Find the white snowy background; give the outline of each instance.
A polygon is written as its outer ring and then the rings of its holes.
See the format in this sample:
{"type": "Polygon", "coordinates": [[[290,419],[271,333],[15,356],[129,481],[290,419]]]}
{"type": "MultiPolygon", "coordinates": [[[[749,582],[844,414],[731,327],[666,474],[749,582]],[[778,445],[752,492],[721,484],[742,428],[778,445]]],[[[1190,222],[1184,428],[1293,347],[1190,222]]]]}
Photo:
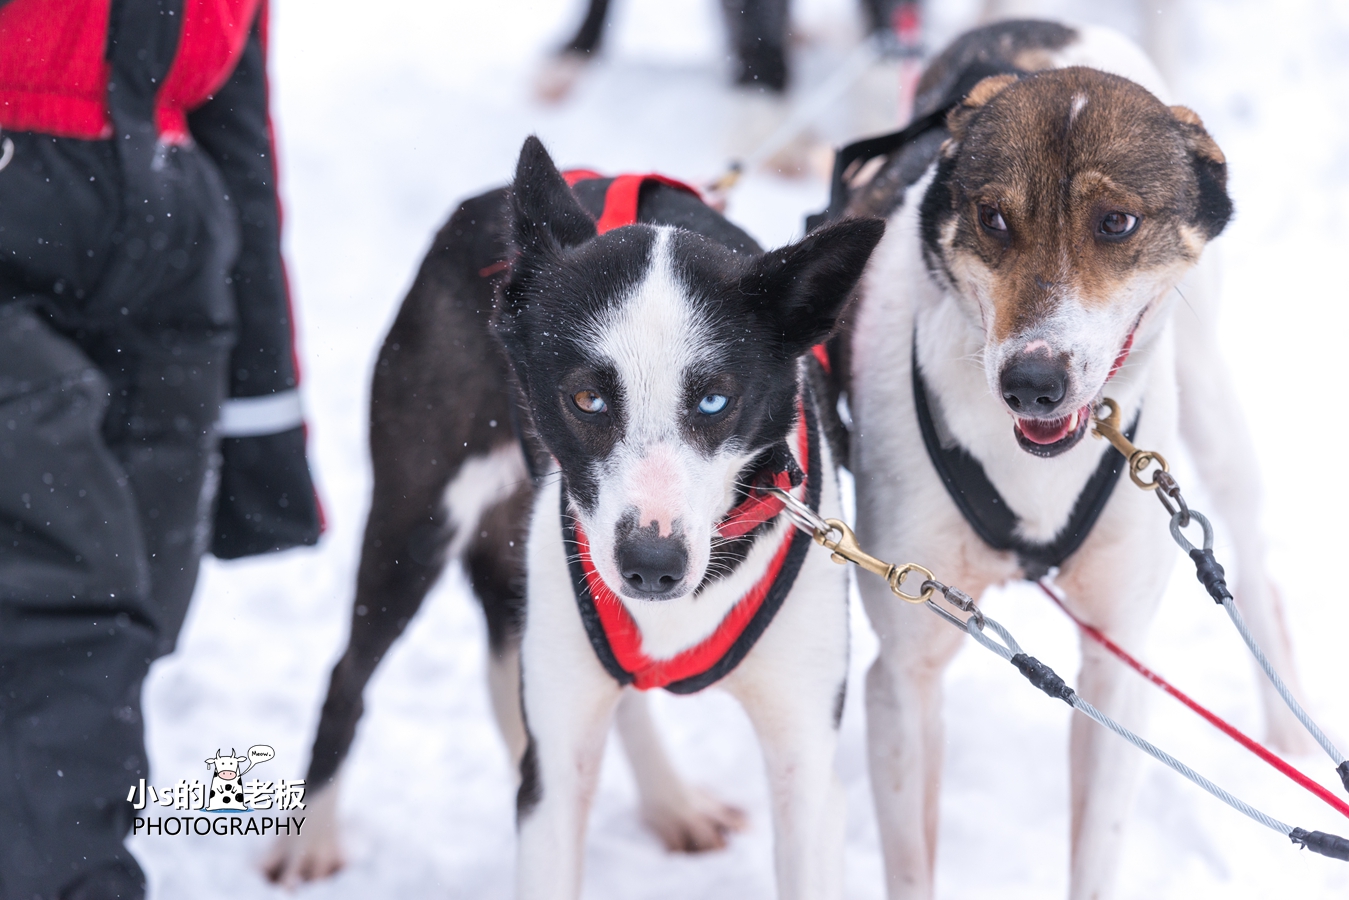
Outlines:
{"type": "MultiPolygon", "coordinates": [[[[725,166],[744,104],[727,90],[729,67],[717,0],[618,0],[604,54],[566,105],[544,108],[531,99],[536,65],[579,21],[581,0],[371,2],[278,0],[274,10],[272,65],[289,268],[295,294],[313,464],[330,524],[319,548],[230,564],[208,561],[176,655],[156,663],[144,691],[154,783],[206,776],[202,760],[217,749],[271,743],[278,753],[257,775],[302,778],[330,667],[343,645],[370,479],[364,437],[369,374],[376,349],[433,233],[460,199],[507,180],[523,136],[538,132],[561,164],[709,179],[725,166]]],[[[1349,744],[1344,648],[1349,622],[1344,581],[1345,433],[1339,415],[1349,303],[1344,274],[1349,204],[1349,3],[1326,0],[1189,0],[1176,98],[1198,110],[1228,156],[1237,215],[1221,243],[1226,282],[1222,338],[1265,469],[1273,569],[1288,601],[1291,631],[1310,705],[1344,748],[1349,744]]],[[[485,697],[482,617],[457,570],[450,571],[378,671],[346,770],[342,809],[350,866],[330,881],[301,889],[306,898],[510,897],[513,865],[513,784],[485,697]]],[[[937,891],[941,898],[1064,896],[1067,882],[1067,708],[1034,691],[1004,663],[970,644],[946,675],[947,744],[937,891]]],[[[690,778],[750,810],[752,826],[724,851],[696,857],[667,854],[636,818],[632,778],[615,746],[607,756],[587,842],[587,898],[772,897],[769,810],[758,749],[742,711],[715,690],[695,698],[655,697],[675,758],[690,778]]],[[[1349,894],[1349,865],[1296,850],[1287,840],[1242,818],[1156,764],[1145,760],[1122,849],[1120,898],[1327,897],[1349,894]]],[[[1145,650],[1148,661],[1251,734],[1262,731],[1252,669],[1234,631],[1179,564],[1145,650]]],[[[1160,694],[1153,703],[1148,735],[1221,783],[1285,822],[1346,834],[1349,824],[1160,694]]],[[[255,870],[266,843],[252,837],[133,838],[156,899],[281,897],[255,870]]],[[[882,872],[865,763],[861,678],[876,649],[864,616],[855,608],[853,674],[837,766],[848,792],[847,897],[882,898],[882,872]]],[[[768,245],[788,241],[827,194],[823,182],[754,174],[733,195],[728,214],[768,245]]],[[[857,37],[859,15],[852,0],[796,0],[796,96],[811,91],[848,55],[857,37]]],[[[1035,591],[1016,585],[984,599],[1031,651],[1072,679],[1078,659],[1073,627],[1035,591]]],[[[830,110],[817,132],[835,142],[887,124],[882,75],[830,110]]],[[[1047,4],[1052,13],[1095,19],[1139,35],[1142,12],[1127,4],[1047,4]]],[[[973,21],[976,0],[959,0],[929,9],[930,43],[938,46],[973,21]]],[[[1312,755],[1294,761],[1338,791],[1329,761],[1312,755]]]]}

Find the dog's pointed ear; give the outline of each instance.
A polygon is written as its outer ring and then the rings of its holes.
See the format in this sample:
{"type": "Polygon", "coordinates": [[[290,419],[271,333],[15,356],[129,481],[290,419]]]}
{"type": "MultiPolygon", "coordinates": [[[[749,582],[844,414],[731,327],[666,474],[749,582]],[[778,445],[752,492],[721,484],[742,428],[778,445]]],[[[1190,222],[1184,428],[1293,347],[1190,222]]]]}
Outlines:
{"type": "Polygon", "coordinates": [[[1198,205],[1194,224],[1204,232],[1209,240],[1223,231],[1233,212],[1233,205],[1226,189],[1227,175],[1225,155],[1205,128],[1199,115],[1187,107],[1176,105],[1169,108],[1180,127],[1198,183],[1198,205]]]}
{"type": "Polygon", "coordinates": [[[884,233],[885,221],[875,218],[857,218],[843,220],[817,229],[798,242],[765,254],[755,260],[750,271],[740,280],[743,294],[758,298],[764,309],[776,322],[790,356],[798,356],[827,337],[833,330],[849,296],[860,278],[871,254],[884,233]]]}
{"type": "Polygon", "coordinates": [[[576,246],[594,237],[597,233],[595,223],[580,205],[539,139],[531,135],[526,140],[521,150],[511,191],[512,239],[521,253],[539,252],[576,246]]]}
{"type": "Polygon", "coordinates": [[[984,78],[976,83],[966,96],[947,114],[946,125],[951,134],[952,143],[959,143],[966,135],[970,121],[976,113],[1007,87],[1019,80],[1017,74],[1005,73],[984,78]]]}

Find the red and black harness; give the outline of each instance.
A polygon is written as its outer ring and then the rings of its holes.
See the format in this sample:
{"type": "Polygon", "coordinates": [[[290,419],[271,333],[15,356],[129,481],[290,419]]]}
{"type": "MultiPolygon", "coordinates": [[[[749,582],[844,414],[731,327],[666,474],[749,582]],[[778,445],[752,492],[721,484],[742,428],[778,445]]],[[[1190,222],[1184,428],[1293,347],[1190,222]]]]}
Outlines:
{"type": "MultiPolygon", "coordinates": [[[[564,490],[561,511],[564,545],[576,597],[587,636],[602,665],[619,683],[645,690],[660,687],[679,694],[693,693],[713,684],[734,669],[745,657],[772,620],[791,589],[812,543],[809,534],[789,527],[761,578],[739,599],[708,638],[668,659],[653,659],[644,651],[640,629],[620,599],[611,591],[595,569],[586,537],[568,508],[564,490]]],[[[717,532],[725,538],[748,537],[772,524],[785,505],[770,489],[805,483],[805,500],[812,510],[818,510],[820,497],[819,465],[819,431],[810,403],[801,402],[794,434],[805,469],[767,467],[755,473],[753,489],[718,523],[717,532]]]]}
{"type": "MultiPolygon", "coordinates": [[[[709,637],[667,659],[654,659],[645,652],[639,627],[618,596],[609,589],[594,567],[587,538],[570,509],[564,489],[560,509],[565,552],[582,621],[594,651],[604,668],[621,684],[644,690],[661,687],[678,694],[697,692],[721,679],[742,661],[771,622],[792,587],[811,544],[810,536],[792,527],[783,536],[763,576],[734,604],[709,637]]],[[[804,484],[805,502],[816,511],[820,500],[820,432],[809,397],[797,401],[798,418],[788,440],[796,440],[795,458],[784,442],[760,456],[742,499],[717,523],[720,538],[753,540],[768,529],[786,505],[773,489],[792,490],[804,484]]],[[[699,194],[695,188],[659,175],[622,175],[612,179],[606,190],[604,208],[596,223],[599,233],[636,223],[641,190],[647,183],[658,183],[699,194]]],[[[586,169],[562,173],[569,185],[603,177],[586,169]]]]}

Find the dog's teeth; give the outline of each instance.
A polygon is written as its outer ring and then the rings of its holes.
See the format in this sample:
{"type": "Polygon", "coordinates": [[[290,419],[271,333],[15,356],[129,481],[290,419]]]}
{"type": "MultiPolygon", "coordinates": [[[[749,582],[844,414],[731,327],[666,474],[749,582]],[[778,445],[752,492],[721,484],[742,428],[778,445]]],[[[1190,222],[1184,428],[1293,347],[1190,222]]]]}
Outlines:
{"type": "Polygon", "coordinates": [[[1071,417],[1068,426],[1068,431],[1071,432],[1077,428],[1079,420],[1080,410],[1074,412],[1071,417]]]}

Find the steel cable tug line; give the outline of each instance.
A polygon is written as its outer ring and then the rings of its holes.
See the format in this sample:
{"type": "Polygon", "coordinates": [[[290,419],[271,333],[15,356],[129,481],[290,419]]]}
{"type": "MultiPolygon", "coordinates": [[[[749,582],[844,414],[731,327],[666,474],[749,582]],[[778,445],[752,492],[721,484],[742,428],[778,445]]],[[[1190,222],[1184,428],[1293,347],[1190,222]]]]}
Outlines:
{"type": "MultiPolygon", "coordinates": [[[[766,629],[790,591],[809,548],[811,537],[796,529],[788,529],[763,576],[733,606],[707,638],[667,659],[653,659],[645,652],[637,623],[616,594],[606,585],[594,566],[586,536],[570,510],[563,490],[561,512],[564,545],[580,615],[590,643],[605,670],[621,684],[643,690],[662,687],[675,694],[694,693],[720,680],[742,661],[766,629]]],[[[716,530],[722,538],[753,538],[755,533],[772,525],[787,506],[784,496],[812,511],[818,509],[820,497],[819,472],[820,462],[818,425],[809,402],[798,398],[798,415],[794,435],[805,470],[799,470],[783,444],[767,452],[767,464],[756,471],[746,495],[719,523],[716,530]],[[806,501],[797,500],[789,491],[804,482],[806,501]]]]}
{"type": "Polygon", "coordinates": [[[1301,787],[1314,794],[1342,815],[1349,817],[1349,805],[1273,752],[1204,706],[1127,652],[1098,629],[1077,617],[1066,605],[1059,589],[1051,581],[1051,575],[1036,581],[1036,586],[1090,638],[1105,648],[1137,673],[1174,698],[1301,787]]]}
{"type": "MultiPolygon", "coordinates": [[[[1349,861],[1349,839],[1328,833],[1291,826],[1268,815],[1225,790],[1179,760],[1095,708],[1046,665],[1024,651],[1005,627],[982,612],[966,593],[937,581],[929,570],[915,563],[893,564],[870,555],[861,548],[852,529],[839,519],[826,519],[785,491],[778,492],[794,525],[832,553],[832,559],[839,564],[851,563],[884,578],[894,594],[904,601],[924,606],[944,621],[970,635],[980,645],[1012,664],[1031,684],[1113,732],[1245,816],[1289,838],[1296,845],[1328,857],[1349,861]],[[905,592],[904,581],[914,574],[921,578],[918,594],[905,592]]],[[[1138,480],[1132,452],[1128,457],[1132,475],[1138,480]]],[[[1160,458],[1151,453],[1143,468],[1160,458]]],[[[1205,527],[1205,537],[1211,540],[1211,528],[1205,527]]]]}
{"type": "Polygon", "coordinates": [[[1093,435],[1107,440],[1127,459],[1131,479],[1141,490],[1154,492],[1170,516],[1169,528],[1173,539],[1194,562],[1197,578],[1214,601],[1224,609],[1262,670],[1289,709],[1336,765],[1336,772],[1349,792],[1349,762],[1307,713],[1275,670],[1247,627],[1226,584],[1224,568],[1218,563],[1213,552],[1213,532],[1211,524],[1203,514],[1189,507],[1164,457],[1157,452],[1138,449],[1119,429],[1119,406],[1111,398],[1103,398],[1093,419],[1093,435]],[[1193,521],[1201,525],[1202,547],[1196,548],[1182,533],[1193,521]],[[1144,480],[1142,475],[1155,465],[1151,480],[1144,480]]]}

